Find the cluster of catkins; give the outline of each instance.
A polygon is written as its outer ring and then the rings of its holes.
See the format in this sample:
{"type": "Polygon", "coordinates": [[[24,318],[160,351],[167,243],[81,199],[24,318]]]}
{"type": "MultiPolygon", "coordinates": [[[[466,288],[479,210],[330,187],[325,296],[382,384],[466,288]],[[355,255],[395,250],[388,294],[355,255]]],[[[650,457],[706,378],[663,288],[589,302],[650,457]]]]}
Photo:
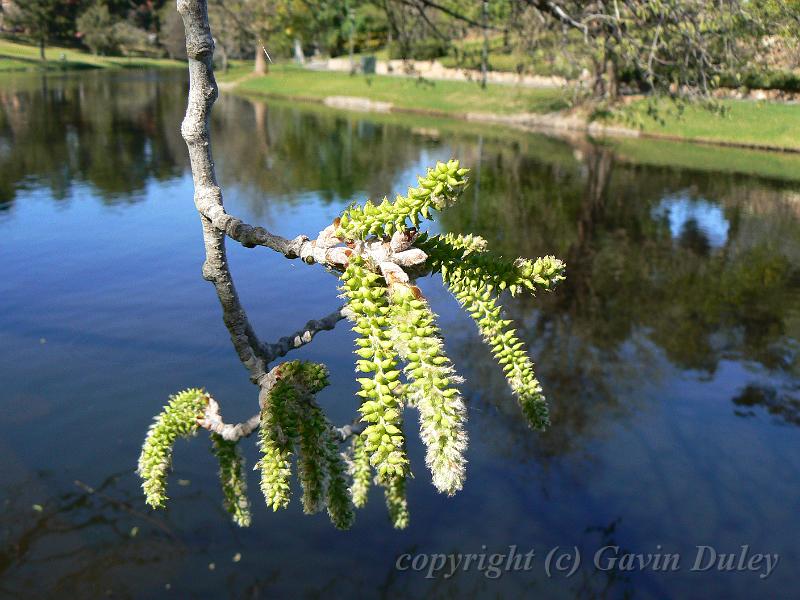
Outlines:
{"type": "MultiPolygon", "coordinates": [[[[403,236],[424,259],[424,264],[412,267],[427,273],[440,272],[444,283],[475,322],[500,365],[530,425],[541,430],[549,424],[547,405],[522,341],[515,334],[511,321],[504,318],[497,298],[505,289],[513,294],[551,289],[564,278],[564,263],[553,257],[511,260],[491,253],[482,237],[450,234],[430,236],[416,233],[420,222],[456,201],[467,182],[467,171],[454,160],[431,167],[416,187],[394,200],[349,207],[335,223],[335,236],[354,250],[340,276],[340,289],[352,316],[356,348],[362,432],[354,435],[348,453],[339,454],[340,434],[327,420],[313,397],[327,384],[327,374],[321,365],[296,361],[280,364],[276,383],[262,399],[259,437],[261,486],[267,505],[276,510],[289,505],[292,461],[296,459],[305,512],[313,513],[326,508],[335,526],[346,529],[353,523],[353,508],[365,505],[372,482],[382,487],[391,520],[400,529],[409,523],[405,492],[410,470],[403,427],[404,407],[413,405],[419,413],[420,431],[433,484],[441,492],[452,495],[464,486],[466,438],[466,407],[457,386],[461,382],[445,352],[435,315],[410,276],[395,264],[379,263],[365,248],[403,236]]],[[[175,438],[195,434],[208,399],[201,390],[189,390],[173,397],[148,434],[139,464],[148,503],[158,508],[164,504],[166,479],[175,438]]],[[[226,507],[239,525],[250,523],[241,458],[234,444],[212,434],[213,448],[219,462],[226,507]]],[[[381,255],[381,260],[391,262],[391,252],[381,255]]]]}

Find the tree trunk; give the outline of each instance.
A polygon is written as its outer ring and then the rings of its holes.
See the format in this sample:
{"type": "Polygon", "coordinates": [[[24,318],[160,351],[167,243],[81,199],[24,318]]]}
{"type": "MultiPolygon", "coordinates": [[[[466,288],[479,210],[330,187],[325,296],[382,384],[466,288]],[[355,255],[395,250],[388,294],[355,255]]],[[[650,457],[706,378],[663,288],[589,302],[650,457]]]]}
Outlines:
{"type": "Polygon", "coordinates": [[[607,83],[606,88],[607,96],[610,101],[614,102],[618,99],[619,93],[618,72],[614,58],[613,57],[606,62],[606,73],[607,83]]]}
{"type": "Polygon", "coordinates": [[[226,50],[224,44],[220,43],[216,38],[215,41],[215,49],[220,51],[221,66],[224,73],[228,73],[228,55],[226,50]]]}
{"type": "Polygon", "coordinates": [[[41,36],[39,40],[39,44],[40,58],[41,61],[46,61],[45,46],[46,41],[44,36],[41,36]]]}
{"type": "Polygon", "coordinates": [[[299,64],[305,64],[305,56],[303,51],[302,44],[299,38],[295,37],[294,40],[294,57],[295,61],[299,64]]]}
{"type": "Polygon", "coordinates": [[[487,23],[488,19],[488,0],[484,0],[482,6],[482,18],[483,40],[483,44],[481,56],[481,87],[485,89],[487,84],[488,60],[488,53],[489,47],[487,23]]]}
{"type": "Polygon", "coordinates": [[[260,42],[256,42],[255,59],[254,68],[254,72],[259,75],[264,75],[268,73],[268,66],[266,60],[266,55],[263,47],[260,42]]]}
{"type": "Polygon", "coordinates": [[[357,72],[354,56],[355,41],[354,36],[355,30],[355,26],[353,18],[352,13],[350,13],[349,18],[350,25],[349,30],[349,50],[350,70],[350,74],[353,75],[357,72]]]}
{"type": "Polygon", "coordinates": [[[601,98],[605,97],[605,90],[606,90],[604,74],[604,61],[593,57],[592,59],[593,79],[594,79],[593,86],[593,94],[595,98],[601,98]]]}

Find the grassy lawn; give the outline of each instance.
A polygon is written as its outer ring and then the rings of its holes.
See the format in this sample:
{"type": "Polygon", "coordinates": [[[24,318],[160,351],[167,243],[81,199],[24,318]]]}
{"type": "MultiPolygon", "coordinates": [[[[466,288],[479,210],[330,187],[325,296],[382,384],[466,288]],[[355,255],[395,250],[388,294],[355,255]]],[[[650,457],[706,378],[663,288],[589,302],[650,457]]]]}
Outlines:
{"type": "MultiPolygon", "coordinates": [[[[469,112],[488,112],[502,114],[509,114],[525,112],[549,112],[566,107],[561,90],[524,88],[509,86],[491,85],[484,91],[475,83],[456,81],[436,81],[394,76],[351,76],[347,73],[306,70],[292,65],[271,65],[269,75],[262,77],[246,79],[237,87],[237,91],[246,93],[315,99],[322,99],[328,96],[355,96],[377,101],[390,102],[398,107],[433,112],[461,114],[469,112]]],[[[230,74],[223,79],[229,80],[234,76],[230,74]]]]}
{"type": "Polygon", "coordinates": [[[699,106],[688,106],[681,115],[677,114],[669,101],[664,100],[659,105],[659,112],[664,118],[663,125],[645,114],[646,103],[642,102],[634,106],[633,110],[641,124],[643,132],[677,137],[688,140],[703,140],[729,143],[752,144],[768,147],[800,149],[800,105],[768,102],[764,101],[730,100],[722,101],[726,109],[725,114],[715,114],[699,106]]]}
{"type": "Polygon", "coordinates": [[[23,44],[0,38],[0,71],[48,70],[106,68],[166,68],[183,67],[184,63],[167,59],[157,59],[134,57],[112,57],[96,56],[80,50],[55,46],[47,46],[46,51],[47,61],[43,62],[39,60],[39,50],[37,46],[23,44]]]}

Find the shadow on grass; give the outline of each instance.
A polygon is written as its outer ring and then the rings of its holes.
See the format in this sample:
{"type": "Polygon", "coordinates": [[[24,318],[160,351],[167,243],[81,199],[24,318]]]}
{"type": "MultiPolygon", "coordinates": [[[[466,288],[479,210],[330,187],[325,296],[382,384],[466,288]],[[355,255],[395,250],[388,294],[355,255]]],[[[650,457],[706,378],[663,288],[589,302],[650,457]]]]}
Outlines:
{"type": "Polygon", "coordinates": [[[37,59],[0,54],[0,71],[13,70],[47,71],[70,70],[86,70],[102,68],[102,65],[94,64],[83,62],[64,60],[48,60],[42,61],[37,59]]]}

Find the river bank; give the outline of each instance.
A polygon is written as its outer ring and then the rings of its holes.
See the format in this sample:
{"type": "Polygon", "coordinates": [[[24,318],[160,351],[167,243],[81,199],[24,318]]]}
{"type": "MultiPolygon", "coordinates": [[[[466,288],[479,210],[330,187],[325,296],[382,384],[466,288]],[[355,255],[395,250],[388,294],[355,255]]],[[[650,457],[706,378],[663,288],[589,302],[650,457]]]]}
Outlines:
{"type": "Polygon", "coordinates": [[[19,43],[8,39],[0,38],[0,72],[56,71],[112,68],[149,68],[153,69],[170,68],[186,68],[185,63],[168,59],[137,57],[99,56],[77,49],[58,46],[46,46],[46,61],[40,60],[39,50],[37,46],[19,43]]]}
{"type": "Polygon", "coordinates": [[[252,76],[247,66],[241,66],[220,77],[223,89],[239,93],[321,103],[338,108],[366,112],[391,112],[421,114],[494,124],[524,129],[548,129],[586,133],[595,137],[637,137],[786,152],[800,152],[800,106],[792,103],[728,99],[719,100],[721,111],[712,112],[698,105],[677,106],[669,100],[636,100],[629,106],[625,117],[593,118],[584,111],[570,108],[570,99],[563,89],[490,85],[484,90],[474,83],[458,81],[439,81],[378,75],[366,77],[338,72],[306,70],[292,65],[272,65],[267,76],[252,76]]]}

